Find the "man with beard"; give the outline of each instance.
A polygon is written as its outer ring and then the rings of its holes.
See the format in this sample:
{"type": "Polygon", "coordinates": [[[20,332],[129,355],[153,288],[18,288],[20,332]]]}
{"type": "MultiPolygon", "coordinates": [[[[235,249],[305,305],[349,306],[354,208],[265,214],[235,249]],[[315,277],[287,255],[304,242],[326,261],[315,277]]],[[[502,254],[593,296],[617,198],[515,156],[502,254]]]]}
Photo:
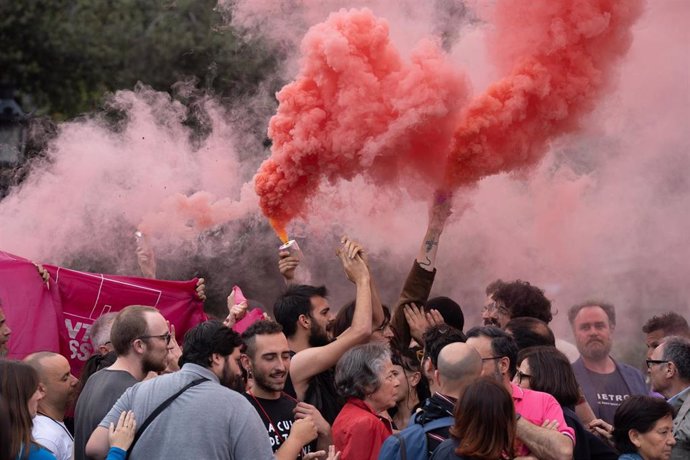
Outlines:
{"type": "MultiPolygon", "coordinates": [[[[519,280],[508,282],[498,279],[489,284],[486,288],[486,302],[481,313],[483,326],[493,326],[505,329],[508,323],[515,318],[531,318],[539,320],[548,325],[553,318],[551,311],[551,302],[545,295],[543,290],[525,281],[519,280]]],[[[573,344],[557,337],[555,343],[556,348],[567,356],[572,363],[578,356],[577,349],[573,344]]]]}
{"type": "Polygon", "coordinates": [[[242,390],[242,382],[239,361],[241,340],[237,334],[217,321],[206,321],[189,330],[185,335],[183,353],[180,359],[181,370],[139,383],[125,391],[95,430],[87,445],[87,454],[99,458],[104,458],[109,450],[108,427],[117,422],[123,411],[134,411],[140,437],[134,444],[128,457],[133,460],[157,458],[176,459],[272,459],[273,455],[260,418],[242,395],[230,389],[242,390]],[[168,399],[177,394],[176,398],[156,416],[142,433],[141,426],[148,417],[168,399]]]}
{"type": "Polygon", "coordinates": [[[113,365],[95,373],[89,378],[78,399],[75,412],[75,460],[83,460],[87,458],[84,453],[85,446],[91,434],[126,389],[143,380],[150,371],[160,372],[165,369],[171,337],[166,320],[156,308],[136,305],[126,307],[118,313],[113,322],[110,338],[117,357],[113,365]]]}
{"type": "Polygon", "coordinates": [[[78,388],[78,379],[71,374],[70,364],[64,356],[53,352],[37,352],[26,357],[24,361],[35,369],[39,377],[39,387],[45,395],[38,403],[37,415],[33,420],[32,435],[35,441],[52,452],[58,460],[70,460],[72,456],[74,440],[64,423],[65,414],[75,399],[78,388]]]}
{"type": "Polygon", "coordinates": [[[327,293],[326,288],[303,285],[292,286],[275,302],[274,311],[276,320],[282,327],[287,338],[290,349],[294,353],[290,368],[289,378],[285,391],[297,399],[314,405],[328,422],[332,425],[342,406],[334,386],[333,368],[343,354],[354,346],[367,342],[372,334],[372,294],[369,269],[362,255],[360,246],[345,238],[338,254],[348,279],[356,285],[355,309],[350,327],[333,341],[329,340],[327,329],[334,318],[326,298],[327,293]]]}
{"type": "Polygon", "coordinates": [[[516,431],[517,439],[515,453],[523,456],[530,453],[535,457],[546,460],[572,459],[575,431],[566,424],[561,407],[553,396],[542,392],[524,389],[510,382],[515,374],[518,349],[514,339],[501,329],[489,326],[472,328],[467,333],[467,345],[476,349],[480,356],[482,365],[481,376],[494,378],[505,386],[512,396],[517,417],[516,431]]]}
{"type": "Polygon", "coordinates": [[[304,446],[302,450],[304,454],[320,450],[326,452],[331,441],[330,426],[315,407],[304,402],[300,402],[283,392],[290,367],[291,356],[288,343],[280,325],[274,321],[265,320],[254,323],[242,335],[244,346],[244,352],[241,357],[242,366],[253,379],[253,386],[244,394],[254,407],[264,423],[274,452],[282,450],[291,435],[293,425],[310,417],[318,431],[317,442],[304,446]]]}
{"type": "Polygon", "coordinates": [[[586,399],[597,418],[612,425],[615,412],[619,405],[631,395],[644,395],[648,394],[644,378],[639,370],[614,360],[610,355],[612,344],[612,335],[615,329],[615,309],[611,304],[590,301],[571,307],[568,313],[580,358],[573,363],[573,369],[586,399]]]}

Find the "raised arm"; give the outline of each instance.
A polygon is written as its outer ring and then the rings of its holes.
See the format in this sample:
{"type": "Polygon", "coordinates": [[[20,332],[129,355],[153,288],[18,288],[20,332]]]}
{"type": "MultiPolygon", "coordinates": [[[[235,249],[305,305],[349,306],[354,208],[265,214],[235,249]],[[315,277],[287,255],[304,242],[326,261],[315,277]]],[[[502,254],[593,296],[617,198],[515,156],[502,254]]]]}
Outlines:
{"type": "Polygon", "coordinates": [[[356,255],[360,255],[369,269],[370,277],[370,286],[372,306],[372,326],[374,330],[382,326],[385,320],[385,316],[383,311],[383,307],[377,287],[373,276],[371,272],[368,258],[368,254],[362,246],[358,243],[345,237],[341,238],[341,241],[344,250],[351,259],[356,255]]]}
{"type": "Polygon", "coordinates": [[[297,353],[291,360],[290,373],[293,384],[298,396],[303,395],[310,379],[314,376],[334,366],[343,354],[354,346],[366,342],[372,333],[372,304],[369,272],[365,262],[358,253],[352,258],[343,250],[339,250],[338,254],[348,279],[356,285],[356,296],[355,309],[351,326],[342,333],[336,340],[325,346],[308,348],[297,353]]]}
{"type": "Polygon", "coordinates": [[[446,222],[451,213],[451,197],[437,192],[434,198],[434,203],[430,210],[427,230],[419,250],[416,261],[424,270],[432,272],[435,269],[436,259],[440,238],[446,222]]]}
{"type": "Polygon", "coordinates": [[[407,277],[396,305],[392,313],[391,326],[395,335],[396,341],[399,347],[408,348],[411,337],[409,325],[406,320],[402,307],[406,305],[415,304],[421,306],[425,304],[428,299],[433,283],[436,271],[435,267],[439,241],[447,219],[451,213],[451,197],[437,193],[429,213],[428,225],[417,256],[407,277]]]}

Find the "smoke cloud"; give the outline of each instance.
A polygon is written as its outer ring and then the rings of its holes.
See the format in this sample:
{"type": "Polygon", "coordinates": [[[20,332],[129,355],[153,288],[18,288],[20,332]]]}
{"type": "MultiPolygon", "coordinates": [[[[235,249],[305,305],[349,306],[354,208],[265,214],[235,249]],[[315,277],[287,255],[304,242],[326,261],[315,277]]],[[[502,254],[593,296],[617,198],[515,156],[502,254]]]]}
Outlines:
{"type": "Polygon", "coordinates": [[[410,185],[439,183],[443,173],[442,169],[459,109],[467,97],[464,79],[449,65],[433,42],[423,42],[412,52],[409,64],[403,61],[390,42],[387,22],[376,19],[370,10],[345,10],[332,14],[325,22],[311,28],[302,43],[303,60],[298,78],[278,92],[279,112],[271,119],[268,132],[273,141],[272,157],[263,163],[256,178],[256,187],[264,212],[280,230],[295,216],[303,214],[307,199],[312,198],[322,180],[335,181],[365,174],[374,182],[383,185],[392,183],[399,189],[401,176],[410,185]]]}
{"type": "MultiPolygon", "coordinates": [[[[489,165],[492,176],[452,174],[452,185],[475,183],[455,191],[455,210],[439,244],[438,271],[433,293],[457,299],[466,311],[467,325],[477,324],[485,284],[497,278],[522,278],[545,289],[558,311],[553,323],[556,332],[568,337],[565,312],[570,305],[588,298],[607,298],[619,308],[618,340],[640,341],[639,324],[657,312],[674,310],[689,317],[687,209],[690,209],[690,68],[687,65],[690,7],[683,0],[648,2],[628,35],[615,17],[633,19],[637,2],[578,2],[577,18],[549,30],[552,40],[540,41],[548,15],[576,2],[527,2],[549,6],[523,21],[532,27],[512,29],[499,9],[514,2],[462,1],[233,1],[233,24],[281,43],[285,56],[283,81],[300,81],[299,45],[310,27],[324,22],[341,8],[370,8],[375,24],[385,23],[389,33],[383,47],[402,69],[413,68],[413,51],[420,41],[440,39],[447,56],[439,62],[457,79],[461,72],[471,81],[473,102],[466,103],[470,90],[443,102],[453,114],[462,105],[457,139],[477,134],[469,128],[471,117],[499,88],[517,88],[515,79],[526,97],[510,108],[526,108],[536,125],[517,124],[518,116],[496,125],[490,133],[527,127],[512,139],[505,132],[477,144],[501,160],[489,165]],[[557,53],[575,45],[566,55],[582,64],[586,52],[592,65],[554,72],[563,61],[557,53]],[[605,20],[586,5],[632,8],[605,20]],[[588,70],[599,69],[591,86],[577,86],[588,70]],[[568,111],[553,102],[568,96],[577,102],[568,111]],[[451,6],[458,21],[443,21],[439,12],[451,6]],[[574,79],[578,90],[564,96],[561,84],[574,79]],[[519,79],[519,69],[539,69],[519,79]],[[541,94],[535,81],[549,83],[541,94]]],[[[132,273],[134,251],[133,231],[142,228],[151,235],[153,248],[168,264],[218,277],[227,295],[232,284],[240,284],[247,295],[270,305],[281,286],[274,263],[277,243],[260,213],[252,179],[261,160],[269,156],[251,135],[241,117],[211,100],[204,101],[211,135],[198,143],[182,122],[187,110],[168,96],[141,88],[116,94],[111,104],[126,115],[115,131],[98,113],[62,125],[47,154],[48,160],[34,167],[26,182],[0,203],[0,245],[4,250],[45,262],[82,265],[75,268],[105,267],[106,270],[132,273]],[[85,267],[84,259],[105,262],[85,267]]],[[[384,300],[393,302],[422,238],[432,185],[394,169],[396,180],[377,181],[374,168],[360,175],[354,169],[365,164],[358,156],[349,160],[350,172],[341,176],[330,170],[309,192],[317,199],[307,200],[288,228],[297,237],[314,272],[333,292],[332,303],[336,308],[353,295],[332,252],[340,233],[347,233],[362,241],[370,255],[384,300]]],[[[269,94],[242,103],[254,107],[265,127],[268,112],[278,113],[269,94]]],[[[453,150],[458,160],[476,162],[476,151],[453,150]]]]}

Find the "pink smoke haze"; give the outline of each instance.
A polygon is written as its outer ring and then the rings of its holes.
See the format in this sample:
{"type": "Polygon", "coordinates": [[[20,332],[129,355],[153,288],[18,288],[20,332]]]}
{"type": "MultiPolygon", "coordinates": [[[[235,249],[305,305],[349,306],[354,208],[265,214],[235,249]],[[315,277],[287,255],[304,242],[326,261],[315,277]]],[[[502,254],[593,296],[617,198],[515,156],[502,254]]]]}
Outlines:
{"type": "Polygon", "coordinates": [[[157,250],[190,241],[211,226],[244,216],[258,208],[254,194],[241,193],[242,184],[246,181],[232,143],[233,137],[218,107],[209,100],[207,109],[214,125],[213,134],[199,147],[191,146],[189,132],[182,124],[186,109],[166,94],[140,88],[135,91],[121,91],[114,96],[111,104],[127,113],[128,120],[122,132],[113,133],[97,116],[63,124],[48,153],[49,162],[36,167],[26,182],[0,203],[0,239],[3,249],[40,261],[61,261],[73,254],[93,250],[116,253],[122,248],[113,247],[125,231],[131,238],[138,227],[148,234],[157,250]]]}
{"type": "MultiPolygon", "coordinates": [[[[294,187],[295,202],[274,212],[302,213],[289,227],[333,294],[332,305],[339,306],[354,295],[331,251],[341,232],[357,238],[367,247],[385,302],[393,302],[424,235],[428,204],[435,184],[428,180],[444,168],[413,153],[424,139],[410,128],[447,130],[446,121],[456,116],[448,132],[449,143],[456,128],[453,169],[447,180],[453,186],[469,184],[455,191],[455,211],[441,238],[434,294],[452,296],[464,306],[468,325],[476,325],[487,282],[522,278],[544,288],[558,312],[552,326],[567,338],[566,310],[570,305],[591,297],[608,299],[618,307],[617,341],[640,342],[639,325],[654,313],[673,310],[690,317],[688,210],[690,206],[690,139],[687,126],[690,119],[690,6],[686,0],[648,1],[643,13],[638,1],[472,1],[444,55],[430,44],[439,22],[438,2],[387,1],[237,0],[232,20],[283,44],[287,57],[280,79],[294,82],[281,94],[280,107],[275,111],[271,94],[243,102],[276,113],[276,144],[299,153],[293,162],[275,150],[268,162],[276,173],[309,166],[318,175],[277,176],[274,198],[294,187]],[[368,20],[372,53],[348,54],[346,45],[358,35],[336,27],[339,8],[371,8],[368,20]],[[469,77],[474,88],[470,105],[461,71],[469,77]],[[317,24],[311,43],[299,50],[308,29],[317,24]],[[297,84],[303,84],[307,97],[296,97],[297,84]],[[455,87],[444,87],[445,77],[460,81],[455,87]],[[296,59],[306,48],[311,64],[296,59]],[[358,95],[356,91],[372,91],[375,97],[358,95]],[[301,107],[309,116],[297,116],[301,107]]],[[[140,88],[118,93],[112,102],[126,113],[129,120],[118,133],[106,128],[97,115],[65,123],[47,153],[50,161],[35,166],[25,183],[0,202],[0,248],[39,261],[58,263],[91,250],[123,258],[122,239],[131,239],[137,227],[149,233],[155,250],[193,245],[199,233],[231,219],[262,219],[252,178],[258,162],[247,161],[261,146],[246,149],[246,127],[228,119],[219,102],[206,101],[213,134],[197,146],[181,122],[186,112],[167,95],[140,88]]],[[[255,241],[242,255],[248,273],[257,273],[254,261],[266,258],[264,241],[255,241]]],[[[257,275],[244,289],[248,296],[280,281],[257,275]]],[[[227,244],[248,236],[227,231],[227,244]]]]}
{"type": "Polygon", "coordinates": [[[467,92],[463,78],[448,63],[432,41],[424,41],[413,51],[408,63],[403,60],[390,42],[387,22],[376,18],[368,9],[335,12],[322,24],[312,27],[302,43],[303,58],[299,76],[278,93],[279,108],[269,125],[269,136],[273,139],[272,156],[261,167],[256,177],[256,187],[265,215],[283,225],[304,212],[307,199],[313,196],[322,180],[334,181],[364,174],[380,185],[393,183],[399,189],[399,177],[414,178],[408,184],[420,184],[420,179],[437,184],[443,175],[442,167],[458,112],[467,92]]]}
{"type": "Polygon", "coordinates": [[[507,0],[498,2],[495,11],[495,47],[499,68],[512,69],[509,75],[489,87],[486,92],[472,101],[457,131],[447,173],[446,185],[451,188],[474,183],[483,177],[501,172],[509,172],[532,166],[542,158],[547,150],[546,142],[553,137],[574,129],[583,114],[591,112],[610,79],[612,73],[632,42],[631,27],[642,11],[642,1],[595,0],[575,2],[542,0],[507,0]]]}

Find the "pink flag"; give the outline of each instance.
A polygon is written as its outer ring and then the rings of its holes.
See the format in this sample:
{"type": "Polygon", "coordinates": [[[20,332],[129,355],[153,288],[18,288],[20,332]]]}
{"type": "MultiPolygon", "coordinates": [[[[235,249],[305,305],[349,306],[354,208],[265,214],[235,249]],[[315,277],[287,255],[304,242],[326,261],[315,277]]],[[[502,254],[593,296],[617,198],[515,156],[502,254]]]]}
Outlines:
{"type": "Polygon", "coordinates": [[[12,329],[9,356],[18,359],[34,351],[46,350],[60,352],[70,361],[73,373],[77,376],[92,351],[88,332],[91,325],[100,315],[136,304],[157,307],[166,319],[175,326],[178,342],[188,329],[206,319],[203,309],[203,303],[195,295],[197,278],[189,281],[166,281],[143,278],[87,273],[49,265],[44,265],[50,274],[50,289],[42,281],[34,265],[29,261],[0,251],[0,296],[8,323],[12,329]]]}

